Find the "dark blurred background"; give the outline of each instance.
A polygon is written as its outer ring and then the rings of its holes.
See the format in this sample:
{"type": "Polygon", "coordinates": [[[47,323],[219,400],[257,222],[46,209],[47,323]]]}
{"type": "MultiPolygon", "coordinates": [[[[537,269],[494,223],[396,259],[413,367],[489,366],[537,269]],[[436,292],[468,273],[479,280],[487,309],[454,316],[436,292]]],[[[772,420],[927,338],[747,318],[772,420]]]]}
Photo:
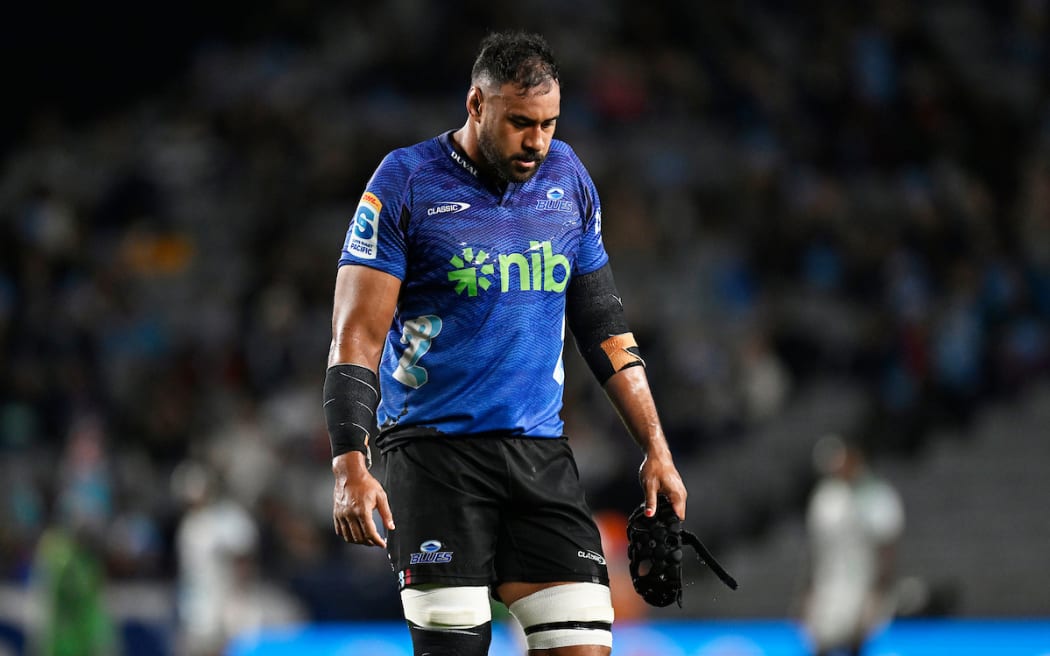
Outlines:
{"type": "MultiPolygon", "coordinates": [[[[788,616],[795,611],[806,569],[803,508],[814,481],[812,447],[831,432],[863,441],[903,498],[908,524],[899,557],[902,615],[1032,616],[1050,608],[1043,556],[1050,541],[1045,465],[1050,449],[1050,5],[1045,0],[734,2],[469,2],[307,3],[287,0],[272,3],[28,5],[9,10],[0,27],[4,89],[0,188],[0,653],[27,645],[20,628],[37,623],[43,535],[63,529],[87,543],[110,616],[142,627],[123,640],[165,649],[185,642],[187,606],[207,581],[249,586],[234,626],[286,621],[397,618],[399,600],[385,554],[340,543],[331,531],[329,453],[319,402],[329,339],[331,293],[345,228],[369,176],[385,152],[459,126],[476,44],[489,28],[519,27],[544,32],[563,64],[563,105],[558,134],[579,152],[603,195],[606,242],[665,424],[691,492],[689,524],[745,583],[738,595],[687,595],[680,617],[788,616]],[[192,558],[217,551],[237,556],[217,574],[192,558]]],[[[638,453],[577,355],[569,349],[565,418],[594,510],[621,516],[638,503],[638,453]]],[[[686,570],[701,585],[711,585],[702,570],[686,570]]]]}

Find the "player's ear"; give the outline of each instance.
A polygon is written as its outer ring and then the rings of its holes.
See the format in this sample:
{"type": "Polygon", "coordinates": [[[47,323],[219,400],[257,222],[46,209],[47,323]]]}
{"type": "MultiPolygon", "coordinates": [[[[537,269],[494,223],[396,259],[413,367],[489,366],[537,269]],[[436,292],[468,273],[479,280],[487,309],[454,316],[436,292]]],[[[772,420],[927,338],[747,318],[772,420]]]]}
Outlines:
{"type": "Polygon", "coordinates": [[[480,120],[481,109],[482,105],[482,93],[479,87],[475,86],[472,86],[468,93],[466,105],[468,114],[475,120],[480,120]]]}

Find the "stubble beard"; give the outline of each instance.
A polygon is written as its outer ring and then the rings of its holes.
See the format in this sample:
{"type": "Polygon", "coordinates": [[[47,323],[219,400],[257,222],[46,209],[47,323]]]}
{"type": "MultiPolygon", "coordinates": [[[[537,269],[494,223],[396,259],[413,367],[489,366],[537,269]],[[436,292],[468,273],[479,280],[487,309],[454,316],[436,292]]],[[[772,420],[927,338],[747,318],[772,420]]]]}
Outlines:
{"type": "Polygon", "coordinates": [[[514,159],[522,159],[517,156],[503,158],[498,147],[487,131],[481,130],[478,136],[478,146],[484,160],[485,165],[503,182],[525,183],[535,175],[545,157],[537,153],[529,154],[523,154],[525,158],[536,162],[536,166],[522,174],[514,170],[513,165],[514,159]]]}

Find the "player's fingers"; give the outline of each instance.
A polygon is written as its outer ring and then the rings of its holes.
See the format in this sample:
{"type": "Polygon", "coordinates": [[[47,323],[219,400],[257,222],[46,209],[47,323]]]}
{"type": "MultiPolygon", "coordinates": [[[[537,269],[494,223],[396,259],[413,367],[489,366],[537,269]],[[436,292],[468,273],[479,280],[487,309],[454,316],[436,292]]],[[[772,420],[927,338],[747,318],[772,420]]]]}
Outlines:
{"type": "Polygon", "coordinates": [[[650,517],[654,516],[657,508],[657,496],[661,486],[660,475],[654,474],[652,461],[647,458],[643,460],[639,473],[639,480],[644,494],[645,516],[650,517]]]}
{"type": "Polygon", "coordinates": [[[679,476],[672,476],[663,487],[663,492],[670,502],[677,516],[683,521],[685,520],[687,492],[679,476]]]}
{"type": "Polygon", "coordinates": [[[349,521],[343,517],[339,517],[337,520],[337,532],[345,542],[353,542],[353,537],[349,521]]]}
{"type": "Polygon", "coordinates": [[[651,517],[655,514],[657,507],[657,496],[658,488],[654,485],[646,485],[645,496],[645,514],[647,517],[651,517]]]}
{"type": "Polygon", "coordinates": [[[686,500],[684,495],[678,495],[676,498],[672,496],[672,505],[677,516],[683,521],[686,519],[686,500]]]}
{"type": "Polygon", "coordinates": [[[389,530],[394,530],[395,528],[391,510],[387,498],[385,494],[380,494],[377,500],[377,509],[384,526],[389,530]]]}
{"type": "Polygon", "coordinates": [[[370,546],[378,546],[386,548],[386,540],[380,535],[370,514],[369,516],[361,520],[361,529],[364,542],[370,546]]]}
{"type": "Polygon", "coordinates": [[[350,541],[356,544],[363,544],[363,534],[356,521],[348,521],[349,527],[348,529],[351,537],[350,541]]]}

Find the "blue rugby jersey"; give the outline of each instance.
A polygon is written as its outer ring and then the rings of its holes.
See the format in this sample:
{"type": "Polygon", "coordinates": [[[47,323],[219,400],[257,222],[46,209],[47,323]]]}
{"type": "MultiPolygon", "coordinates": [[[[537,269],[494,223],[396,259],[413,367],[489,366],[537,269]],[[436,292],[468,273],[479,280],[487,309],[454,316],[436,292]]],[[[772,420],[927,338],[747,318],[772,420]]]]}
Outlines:
{"type": "Polygon", "coordinates": [[[567,144],[553,139],[547,158],[527,183],[511,183],[502,195],[478,176],[477,167],[453,146],[449,133],[387,154],[369,181],[345,239],[340,264],[364,264],[402,279],[401,293],[380,364],[381,401],[376,415],[385,436],[409,428],[453,434],[504,432],[538,438],[562,436],[563,352],[565,337],[565,290],[571,277],[596,271],[608,261],[601,238],[601,212],[598,194],[585,167],[567,144]]]}

